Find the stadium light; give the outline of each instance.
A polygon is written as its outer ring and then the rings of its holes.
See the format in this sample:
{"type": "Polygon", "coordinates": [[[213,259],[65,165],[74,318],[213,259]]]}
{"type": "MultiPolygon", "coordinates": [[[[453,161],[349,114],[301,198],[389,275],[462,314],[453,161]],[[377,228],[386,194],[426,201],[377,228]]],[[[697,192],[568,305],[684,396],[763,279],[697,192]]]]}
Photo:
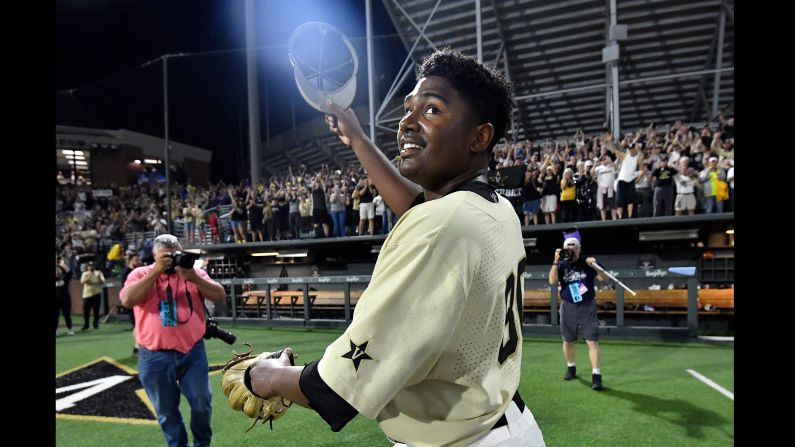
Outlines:
{"type": "Polygon", "coordinates": [[[639,232],[639,241],[643,242],[646,241],[656,241],[679,240],[690,240],[699,238],[697,229],[687,229],[683,230],[671,230],[653,231],[639,232]]]}
{"type": "Polygon", "coordinates": [[[308,256],[308,251],[306,250],[287,250],[283,251],[280,251],[277,255],[277,257],[281,258],[300,257],[304,257],[308,256]]]}
{"type": "Polygon", "coordinates": [[[259,252],[251,253],[251,256],[258,257],[273,256],[277,256],[279,253],[275,251],[270,251],[268,252],[259,252]]]}

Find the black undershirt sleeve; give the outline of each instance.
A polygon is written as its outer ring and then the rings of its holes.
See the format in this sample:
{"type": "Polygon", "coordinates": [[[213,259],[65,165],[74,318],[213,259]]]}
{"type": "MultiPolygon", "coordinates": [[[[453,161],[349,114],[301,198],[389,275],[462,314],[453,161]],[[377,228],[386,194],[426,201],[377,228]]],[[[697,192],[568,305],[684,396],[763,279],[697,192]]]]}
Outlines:
{"type": "Polygon", "coordinates": [[[299,381],[299,385],[301,390],[308,400],[310,405],[329,425],[332,431],[338,432],[359,413],[358,411],[329,387],[321,377],[317,369],[319,361],[315,361],[306,365],[303,370],[299,381]]]}
{"type": "Polygon", "coordinates": [[[411,205],[410,205],[409,209],[414,207],[425,202],[424,192],[420,192],[415,198],[411,205]]]}

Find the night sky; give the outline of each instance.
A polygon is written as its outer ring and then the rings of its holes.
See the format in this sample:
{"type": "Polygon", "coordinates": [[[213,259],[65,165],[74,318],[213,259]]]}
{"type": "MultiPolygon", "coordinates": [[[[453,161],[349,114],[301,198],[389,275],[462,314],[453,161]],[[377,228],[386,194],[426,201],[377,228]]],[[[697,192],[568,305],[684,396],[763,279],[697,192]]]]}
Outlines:
{"type": "MultiPolygon", "coordinates": [[[[222,52],[169,59],[169,135],[171,139],[213,151],[213,180],[235,181],[239,175],[247,176],[244,160],[248,158],[247,95],[245,53],[239,50],[245,49],[244,0],[190,1],[164,0],[57,0],[56,5],[56,63],[55,68],[56,124],[111,129],[123,128],[160,137],[164,136],[163,107],[163,66],[159,58],[164,54],[222,52]]],[[[295,103],[296,123],[320,116],[318,112],[306,105],[296,88],[287,54],[289,37],[297,26],[308,21],[328,22],[347,35],[358,52],[360,64],[358,81],[361,86],[367,83],[364,0],[256,0],[257,46],[266,48],[258,51],[261,136],[266,137],[266,91],[269,114],[269,132],[274,136],[289,129],[292,124],[291,103],[295,103]]],[[[379,97],[383,97],[407,54],[380,0],[372,0],[374,35],[383,37],[375,39],[374,48],[379,97]]],[[[354,101],[354,106],[367,104],[367,96],[359,94],[354,101]]]]}

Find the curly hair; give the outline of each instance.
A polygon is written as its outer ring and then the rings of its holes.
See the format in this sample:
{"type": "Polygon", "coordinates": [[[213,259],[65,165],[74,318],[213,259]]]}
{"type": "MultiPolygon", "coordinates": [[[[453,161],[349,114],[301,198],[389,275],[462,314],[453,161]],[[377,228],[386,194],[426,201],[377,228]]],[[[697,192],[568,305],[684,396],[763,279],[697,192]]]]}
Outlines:
{"type": "Polygon", "coordinates": [[[425,59],[417,73],[417,80],[431,76],[438,76],[443,77],[449,81],[469,106],[477,123],[491,123],[494,128],[494,135],[489,145],[487,152],[492,150],[494,146],[504,135],[511,118],[512,109],[514,105],[512,94],[513,87],[510,81],[500,72],[478,61],[472,57],[446,47],[436,51],[425,59]]]}

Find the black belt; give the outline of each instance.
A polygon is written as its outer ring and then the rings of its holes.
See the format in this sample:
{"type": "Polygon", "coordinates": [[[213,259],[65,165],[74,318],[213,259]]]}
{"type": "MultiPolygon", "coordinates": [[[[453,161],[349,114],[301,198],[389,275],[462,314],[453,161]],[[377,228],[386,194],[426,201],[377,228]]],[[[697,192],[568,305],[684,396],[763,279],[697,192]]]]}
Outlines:
{"type": "MultiPolygon", "coordinates": [[[[525,405],[519,394],[518,389],[511,400],[516,404],[520,411],[524,411],[525,405]]],[[[500,427],[505,426],[508,424],[506,416],[504,412],[503,414],[498,420],[492,428],[492,430],[500,427]]]]}

